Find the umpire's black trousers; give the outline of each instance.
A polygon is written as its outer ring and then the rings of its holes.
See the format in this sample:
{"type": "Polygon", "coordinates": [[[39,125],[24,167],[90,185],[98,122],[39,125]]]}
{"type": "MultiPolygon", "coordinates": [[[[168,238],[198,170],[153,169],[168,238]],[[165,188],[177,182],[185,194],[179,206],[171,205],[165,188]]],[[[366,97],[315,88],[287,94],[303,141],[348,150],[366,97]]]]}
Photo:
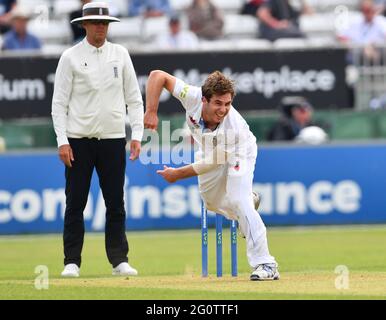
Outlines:
{"type": "Polygon", "coordinates": [[[99,184],[102,191],[106,206],[105,247],[109,262],[115,267],[122,262],[128,262],[128,244],[125,233],[124,185],[126,161],[126,138],[118,139],[95,139],[83,138],[81,139],[69,139],[70,145],[73,151],[74,161],[71,168],[66,167],[65,171],[66,183],[65,194],[66,192],[66,207],[64,221],[64,230],[63,234],[64,250],[64,264],[76,263],[80,268],[81,262],[81,255],[84,239],[84,221],[83,212],[87,202],[93,170],[95,167],[99,178],[99,184]]]}

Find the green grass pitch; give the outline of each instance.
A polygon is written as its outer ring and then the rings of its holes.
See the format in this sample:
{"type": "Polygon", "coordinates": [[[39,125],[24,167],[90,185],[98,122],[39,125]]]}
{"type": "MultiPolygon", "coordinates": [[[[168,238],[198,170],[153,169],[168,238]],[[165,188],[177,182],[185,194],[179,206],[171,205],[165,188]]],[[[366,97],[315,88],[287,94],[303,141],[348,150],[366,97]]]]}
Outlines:
{"type": "Polygon", "coordinates": [[[386,226],[348,226],[341,227],[268,228],[268,236],[271,254],[275,256],[280,265],[281,281],[255,282],[249,281],[250,268],[247,263],[245,251],[245,240],[238,237],[238,257],[239,275],[236,279],[230,276],[230,256],[229,231],[224,231],[223,252],[224,277],[218,280],[215,275],[215,252],[214,229],[209,232],[209,265],[210,277],[201,279],[201,230],[129,232],[128,237],[130,248],[129,258],[131,263],[139,272],[139,277],[111,277],[111,268],[105,255],[103,234],[86,234],[81,272],[81,277],[76,279],[64,279],[59,276],[62,269],[62,242],[61,235],[48,235],[4,236],[0,237],[0,299],[134,299],[139,300],[172,299],[244,299],[386,299],[386,226]],[[49,286],[47,290],[39,290],[35,288],[35,268],[39,265],[47,266],[49,274],[49,286]],[[340,274],[335,273],[335,269],[339,264],[348,268],[348,288],[337,289],[335,284],[340,274]]]}

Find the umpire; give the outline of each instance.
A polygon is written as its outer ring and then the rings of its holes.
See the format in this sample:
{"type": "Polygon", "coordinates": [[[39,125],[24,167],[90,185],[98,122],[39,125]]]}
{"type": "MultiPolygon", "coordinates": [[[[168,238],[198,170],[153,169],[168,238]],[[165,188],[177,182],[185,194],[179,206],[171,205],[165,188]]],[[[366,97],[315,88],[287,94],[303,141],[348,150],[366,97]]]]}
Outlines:
{"type": "Polygon", "coordinates": [[[91,178],[95,167],[106,206],[105,246],[108,259],[113,267],[113,275],[138,275],[137,271],[128,264],[128,244],[125,232],[124,188],[126,157],[126,142],[125,127],[126,105],[132,131],[130,150],[130,160],[138,159],[143,131],[143,102],[132,61],[126,49],[122,46],[110,43],[106,39],[109,22],[119,22],[119,19],[110,16],[108,5],[103,2],[92,2],[83,6],[82,17],[72,20],[71,23],[81,23],[86,32],[86,38],[82,41],[62,54],[56,72],[52,108],[52,116],[59,149],[59,157],[65,165],[66,192],[66,204],[63,239],[64,245],[64,262],[65,266],[62,277],[78,277],[81,264],[81,255],[84,239],[84,224],[83,211],[87,202],[91,178]]]}

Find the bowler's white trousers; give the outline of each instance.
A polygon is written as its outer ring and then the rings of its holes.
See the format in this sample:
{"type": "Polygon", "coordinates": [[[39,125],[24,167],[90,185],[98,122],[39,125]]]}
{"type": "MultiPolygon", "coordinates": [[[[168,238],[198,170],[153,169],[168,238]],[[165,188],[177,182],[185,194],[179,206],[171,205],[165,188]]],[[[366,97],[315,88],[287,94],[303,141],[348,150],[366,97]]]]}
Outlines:
{"type": "Polygon", "coordinates": [[[238,166],[233,164],[225,164],[220,166],[216,169],[198,177],[200,193],[205,205],[208,210],[221,214],[229,219],[237,220],[239,224],[241,231],[246,237],[247,245],[247,256],[249,264],[252,268],[256,268],[258,264],[271,263],[276,263],[275,259],[269,252],[265,226],[259,214],[254,207],[253,195],[252,191],[253,177],[257,152],[257,147],[251,153],[248,158],[239,161],[238,166]]]}

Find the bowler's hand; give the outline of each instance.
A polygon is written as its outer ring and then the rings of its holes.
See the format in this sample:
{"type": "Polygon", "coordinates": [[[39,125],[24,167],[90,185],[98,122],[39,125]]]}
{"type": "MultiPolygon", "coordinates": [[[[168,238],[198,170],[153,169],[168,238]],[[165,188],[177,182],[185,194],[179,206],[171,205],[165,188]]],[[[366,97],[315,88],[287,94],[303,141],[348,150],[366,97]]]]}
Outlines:
{"type": "Polygon", "coordinates": [[[130,146],[130,157],[129,159],[133,161],[137,159],[139,156],[141,149],[141,145],[140,141],[134,140],[132,140],[130,146]]]}
{"type": "Polygon", "coordinates": [[[71,147],[69,147],[71,146],[67,144],[59,147],[58,153],[61,160],[66,166],[71,168],[72,167],[72,163],[74,160],[73,152],[71,147]]]}
{"type": "Polygon", "coordinates": [[[144,127],[147,129],[153,130],[157,130],[158,124],[158,118],[157,113],[153,112],[146,111],[144,115],[144,127]]]}
{"type": "Polygon", "coordinates": [[[177,170],[174,168],[166,167],[168,166],[164,165],[164,170],[157,170],[157,174],[161,175],[164,179],[170,183],[174,183],[175,182],[179,179],[177,170]]]}

